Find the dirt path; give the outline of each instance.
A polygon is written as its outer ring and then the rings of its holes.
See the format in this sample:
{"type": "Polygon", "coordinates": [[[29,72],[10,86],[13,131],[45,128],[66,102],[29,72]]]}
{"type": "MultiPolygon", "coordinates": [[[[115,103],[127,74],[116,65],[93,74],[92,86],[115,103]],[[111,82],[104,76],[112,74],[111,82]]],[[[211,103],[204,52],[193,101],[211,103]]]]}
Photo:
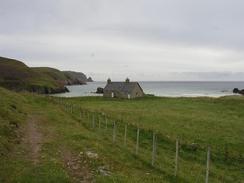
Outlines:
{"type": "Polygon", "coordinates": [[[24,130],[24,134],[23,141],[25,144],[27,146],[30,160],[35,164],[37,164],[39,161],[40,153],[42,142],[42,135],[38,129],[38,119],[33,116],[29,116],[31,117],[28,117],[26,126],[24,130]]]}
{"type": "Polygon", "coordinates": [[[75,182],[84,183],[89,183],[93,182],[92,179],[92,175],[88,165],[87,164],[87,160],[85,159],[81,156],[72,154],[72,152],[66,149],[62,151],[63,160],[66,168],[71,176],[75,182]]]}
{"type": "MultiPolygon", "coordinates": [[[[37,165],[40,161],[41,153],[41,149],[42,145],[46,139],[44,139],[44,135],[40,132],[38,125],[40,124],[40,120],[37,116],[33,115],[28,117],[26,125],[23,128],[23,138],[22,142],[26,148],[27,150],[27,157],[32,161],[34,165],[37,165]]],[[[61,157],[65,168],[69,175],[73,180],[74,182],[85,183],[89,183],[93,182],[92,180],[92,176],[91,172],[87,163],[88,160],[82,156],[78,154],[73,153],[67,148],[62,147],[60,150],[61,153],[61,157]]]]}

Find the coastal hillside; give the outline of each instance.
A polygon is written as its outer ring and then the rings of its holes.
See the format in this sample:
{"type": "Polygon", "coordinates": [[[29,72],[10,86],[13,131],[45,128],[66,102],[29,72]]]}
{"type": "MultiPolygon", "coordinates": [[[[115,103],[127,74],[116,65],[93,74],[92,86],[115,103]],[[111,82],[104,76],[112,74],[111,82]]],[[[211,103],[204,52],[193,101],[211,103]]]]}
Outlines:
{"type": "Polygon", "coordinates": [[[0,58],[0,86],[13,90],[18,91],[27,91],[47,94],[54,93],[59,93],[68,91],[65,85],[86,84],[87,80],[86,75],[82,73],[76,72],[61,71],[53,68],[43,67],[37,67],[31,68],[26,65],[22,62],[17,60],[1,57],[0,58]]]}
{"type": "Polygon", "coordinates": [[[88,80],[85,74],[79,72],[69,71],[62,71],[62,72],[65,76],[66,77],[67,85],[81,84],[85,84],[88,80]]]}
{"type": "Polygon", "coordinates": [[[149,182],[156,182],[171,183],[180,182],[185,183],[204,182],[206,174],[206,160],[207,146],[211,146],[211,154],[209,172],[209,182],[231,182],[242,183],[244,179],[243,170],[243,119],[243,98],[238,96],[215,99],[205,98],[172,98],[146,97],[134,100],[108,99],[100,97],[65,98],[48,97],[26,93],[16,93],[0,87],[0,182],[91,182],[149,182]],[[178,175],[175,176],[175,139],[179,139],[178,175]],[[156,132],[156,144],[154,164],[152,166],[152,153],[153,131],[156,132]],[[126,144],[125,141],[125,124],[127,128],[126,144]]]}

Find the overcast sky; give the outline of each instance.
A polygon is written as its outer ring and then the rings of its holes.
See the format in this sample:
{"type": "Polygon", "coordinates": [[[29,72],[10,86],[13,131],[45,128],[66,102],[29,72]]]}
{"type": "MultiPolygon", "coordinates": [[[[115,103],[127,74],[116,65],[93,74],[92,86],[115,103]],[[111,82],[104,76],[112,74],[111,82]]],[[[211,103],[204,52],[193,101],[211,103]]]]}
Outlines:
{"type": "Polygon", "coordinates": [[[81,71],[91,76],[96,80],[106,80],[109,76],[113,80],[124,80],[127,76],[134,80],[244,80],[244,0],[239,0],[0,0],[0,56],[15,58],[23,61],[30,66],[46,66],[55,67],[62,70],[70,70],[81,71]]]}

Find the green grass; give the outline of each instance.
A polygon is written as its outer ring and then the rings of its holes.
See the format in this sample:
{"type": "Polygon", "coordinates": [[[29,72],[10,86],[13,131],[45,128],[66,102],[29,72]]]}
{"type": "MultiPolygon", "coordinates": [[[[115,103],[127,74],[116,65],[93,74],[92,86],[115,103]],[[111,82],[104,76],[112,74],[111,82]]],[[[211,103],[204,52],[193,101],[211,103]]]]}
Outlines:
{"type": "Polygon", "coordinates": [[[237,152],[243,152],[243,114],[242,109],[244,100],[240,97],[230,97],[217,99],[203,98],[163,98],[149,97],[133,100],[104,99],[100,97],[91,97],[63,99],[59,105],[58,100],[50,100],[43,96],[24,94],[17,94],[0,88],[0,129],[1,133],[0,182],[73,182],[72,176],[63,161],[62,154],[65,150],[69,150],[79,159],[78,163],[82,166],[86,164],[87,168],[93,175],[93,179],[97,182],[181,182],[204,182],[206,163],[206,145],[210,144],[212,148],[210,172],[210,182],[236,182],[242,183],[244,179],[243,171],[244,167],[237,152]],[[41,150],[40,162],[34,165],[28,155],[28,147],[20,142],[22,134],[28,115],[34,115],[39,122],[39,129],[43,135],[43,142],[41,150]],[[96,116],[102,112],[109,116],[108,126],[106,130],[104,118],[100,116],[102,128],[98,128],[98,118],[96,118],[96,129],[92,128],[92,118],[84,114],[80,117],[79,106],[90,111],[96,111],[96,116]],[[179,170],[177,179],[173,176],[174,172],[175,142],[176,136],[181,140],[179,166],[179,170]],[[157,153],[155,167],[151,166],[152,130],[157,131],[157,153]],[[137,124],[141,129],[139,154],[135,155],[136,129],[137,124]],[[124,122],[129,122],[127,144],[123,145],[124,122]],[[88,151],[98,153],[98,159],[90,159],[79,154],[84,153],[88,151]],[[113,122],[117,118],[116,144],[112,142],[113,122]],[[72,115],[62,103],[76,104],[72,115]],[[97,170],[105,166],[111,176],[104,176],[97,170]],[[201,146],[195,151],[188,146],[193,142],[197,143],[201,146]],[[224,148],[228,143],[228,160],[225,159],[224,148]],[[12,121],[19,127],[10,128],[12,121]],[[6,129],[12,129],[8,133],[5,133],[6,129]],[[16,110],[12,109],[14,103],[16,110]]]}
{"type": "Polygon", "coordinates": [[[235,97],[211,98],[171,98],[149,97],[129,101],[116,99],[115,100],[105,99],[101,97],[89,97],[74,99],[69,99],[70,103],[76,104],[91,111],[102,112],[116,119],[121,119],[129,123],[137,125],[145,129],[153,129],[164,135],[172,139],[176,139],[177,137],[189,143],[197,143],[209,145],[223,146],[227,144],[235,147],[244,152],[244,148],[243,144],[244,140],[244,122],[243,124],[244,116],[244,98],[237,96],[235,97]]]}
{"type": "Polygon", "coordinates": [[[37,67],[33,68],[30,68],[40,76],[38,78],[34,78],[31,82],[44,86],[51,87],[57,87],[62,86],[65,80],[67,79],[64,73],[56,69],[45,67],[37,67]]]}
{"type": "Polygon", "coordinates": [[[79,84],[78,80],[83,83],[86,83],[86,76],[82,73],[77,73],[75,74],[71,72],[57,70],[57,69],[45,67],[39,67],[31,68],[26,65],[22,62],[17,60],[1,57],[0,58],[0,86],[13,90],[18,91],[28,91],[40,93],[53,93],[57,92],[64,91],[64,88],[68,81],[71,83],[74,82],[74,84],[79,84]]]}
{"type": "MultiPolygon", "coordinates": [[[[174,161],[175,141],[177,137],[180,141],[181,145],[180,156],[180,174],[183,182],[189,182],[204,181],[206,161],[206,152],[207,146],[211,146],[212,173],[215,176],[210,178],[212,182],[237,182],[243,179],[242,173],[243,169],[244,144],[243,141],[244,127],[243,120],[244,118],[242,110],[244,102],[243,97],[225,97],[216,99],[212,98],[170,98],[148,97],[129,101],[118,99],[107,99],[100,97],[80,97],[82,98],[66,99],[61,102],[72,104],[77,107],[77,109],[81,108],[95,113],[95,115],[104,114],[112,121],[118,121],[118,125],[120,138],[117,143],[123,145],[123,132],[125,123],[132,125],[128,135],[132,142],[130,148],[135,154],[136,130],[137,125],[142,131],[140,137],[143,154],[140,154],[141,160],[145,161],[146,165],[150,164],[151,152],[152,131],[156,131],[158,135],[158,153],[165,158],[159,156],[157,162],[157,167],[168,177],[172,177],[174,170],[174,161]],[[198,150],[196,151],[192,150],[192,143],[197,144],[198,150]]],[[[106,138],[111,140],[112,131],[110,131],[110,137],[106,138]]],[[[101,137],[108,134],[102,132],[101,137]]],[[[77,118],[79,111],[76,111],[77,118]]],[[[129,157],[127,161],[131,162],[129,157]]],[[[132,168],[132,165],[127,166],[132,168]]],[[[127,160],[120,160],[124,162],[127,160]]]]}
{"type": "Polygon", "coordinates": [[[26,105],[28,102],[25,97],[19,95],[14,93],[11,93],[7,90],[0,88],[0,155],[5,155],[9,148],[10,149],[12,144],[16,143],[17,140],[18,142],[18,135],[16,132],[16,130],[26,118],[26,114],[25,109],[26,105]]]}
{"type": "Polygon", "coordinates": [[[49,68],[30,68],[22,62],[15,60],[2,57],[0,57],[0,85],[5,87],[8,88],[17,90],[26,90],[31,91],[32,87],[40,90],[45,87],[48,88],[54,88],[52,89],[63,87],[63,83],[59,83],[64,80],[65,80],[65,78],[64,74],[60,71],[55,69],[49,68]]]}

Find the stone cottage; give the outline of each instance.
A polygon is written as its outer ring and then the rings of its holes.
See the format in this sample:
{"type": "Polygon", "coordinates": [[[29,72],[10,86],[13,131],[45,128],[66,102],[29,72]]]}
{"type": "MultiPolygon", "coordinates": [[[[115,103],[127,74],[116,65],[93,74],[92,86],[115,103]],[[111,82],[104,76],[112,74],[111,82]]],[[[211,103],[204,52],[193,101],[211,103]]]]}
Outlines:
{"type": "Polygon", "coordinates": [[[103,94],[104,97],[119,98],[125,98],[130,99],[144,96],[144,93],[142,88],[141,87],[138,82],[129,82],[131,81],[127,78],[125,82],[112,82],[111,79],[109,79],[107,80],[107,84],[104,89],[103,94]]]}

